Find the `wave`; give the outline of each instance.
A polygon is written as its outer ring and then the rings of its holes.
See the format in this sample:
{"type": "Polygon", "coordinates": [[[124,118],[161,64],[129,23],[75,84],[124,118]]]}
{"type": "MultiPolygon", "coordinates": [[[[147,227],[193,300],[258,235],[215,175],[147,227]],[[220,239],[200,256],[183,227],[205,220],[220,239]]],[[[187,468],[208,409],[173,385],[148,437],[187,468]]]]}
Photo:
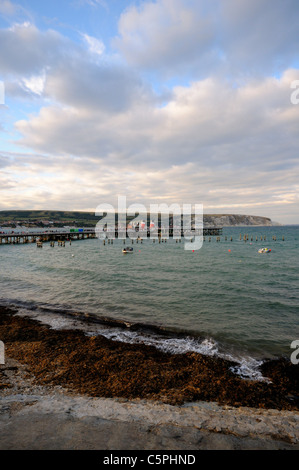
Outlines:
{"type": "Polygon", "coordinates": [[[97,315],[73,310],[70,305],[58,305],[38,304],[34,302],[0,298],[0,305],[16,309],[19,316],[28,316],[56,330],[71,329],[79,329],[89,336],[101,335],[112,341],[116,341],[134,344],[142,344],[154,347],[162,352],[173,354],[197,353],[202,355],[218,357],[229,361],[234,364],[230,367],[232,372],[244,379],[260,381],[270,381],[261,374],[260,368],[264,361],[252,357],[248,355],[244,356],[231,352],[212,337],[187,334],[181,331],[161,326],[130,322],[125,320],[106,317],[98,317],[97,315]]]}

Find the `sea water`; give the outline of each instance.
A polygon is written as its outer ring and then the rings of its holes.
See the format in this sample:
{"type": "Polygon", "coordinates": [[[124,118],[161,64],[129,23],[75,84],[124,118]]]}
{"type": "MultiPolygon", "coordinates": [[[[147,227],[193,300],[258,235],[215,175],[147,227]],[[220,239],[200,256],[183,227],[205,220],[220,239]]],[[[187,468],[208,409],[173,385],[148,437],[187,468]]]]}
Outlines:
{"type": "Polygon", "coordinates": [[[123,241],[118,240],[104,246],[102,241],[95,239],[78,240],[66,243],[64,247],[44,243],[42,250],[34,244],[0,245],[0,304],[18,306],[21,313],[33,315],[57,328],[69,326],[84,327],[84,318],[113,319],[122,322],[122,327],[105,324],[85,324],[87,334],[103,334],[112,339],[131,342],[143,342],[174,353],[193,351],[237,359],[244,374],[251,377],[262,359],[292,355],[291,343],[299,338],[298,318],[299,312],[299,226],[273,227],[225,227],[219,243],[215,237],[206,237],[201,250],[185,250],[183,237],[180,244],[171,239],[161,243],[148,240],[131,245],[131,239],[125,243],[135,248],[133,254],[122,255],[123,241]],[[258,254],[260,247],[268,247],[272,251],[267,254],[258,254]],[[244,234],[249,236],[244,242],[244,234]]]}

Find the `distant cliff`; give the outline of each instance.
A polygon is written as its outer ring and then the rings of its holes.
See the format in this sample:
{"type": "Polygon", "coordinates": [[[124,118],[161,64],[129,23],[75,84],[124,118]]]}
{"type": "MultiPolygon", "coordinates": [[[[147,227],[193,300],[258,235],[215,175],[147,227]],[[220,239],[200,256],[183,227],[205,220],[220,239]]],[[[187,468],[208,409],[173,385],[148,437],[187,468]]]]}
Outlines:
{"type": "MultiPolygon", "coordinates": [[[[31,227],[38,226],[50,226],[59,227],[67,225],[71,226],[88,227],[96,225],[99,219],[94,212],[64,211],[53,211],[47,210],[41,211],[24,211],[20,210],[16,211],[9,210],[7,211],[0,211],[0,226],[3,225],[13,226],[26,224],[31,227]]],[[[244,226],[267,226],[280,225],[269,218],[257,216],[226,214],[205,214],[203,218],[205,228],[206,227],[244,226]]],[[[131,216],[126,219],[130,220],[134,217],[131,216]]]]}
{"type": "Polygon", "coordinates": [[[269,226],[278,225],[272,222],[270,218],[258,216],[242,215],[229,214],[209,215],[207,214],[203,216],[204,227],[215,227],[238,226],[269,226]]]}

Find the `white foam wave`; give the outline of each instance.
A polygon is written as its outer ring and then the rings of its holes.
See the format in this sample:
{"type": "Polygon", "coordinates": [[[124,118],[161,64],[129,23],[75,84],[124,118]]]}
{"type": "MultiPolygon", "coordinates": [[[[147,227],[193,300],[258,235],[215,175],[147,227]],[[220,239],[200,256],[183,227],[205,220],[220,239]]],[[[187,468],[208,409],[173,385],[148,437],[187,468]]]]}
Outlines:
{"type": "Polygon", "coordinates": [[[194,352],[207,355],[218,355],[218,350],[217,343],[211,339],[198,340],[189,337],[183,338],[167,338],[158,336],[144,334],[144,333],[126,330],[114,329],[107,330],[103,329],[97,333],[109,339],[134,344],[139,343],[155,347],[164,352],[174,354],[183,354],[189,352],[194,352]]]}
{"type": "Polygon", "coordinates": [[[263,376],[260,371],[259,369],[263,362],[250,357],[245,357],[247,358],[242,358],[238,360],[239,363],[235,366],[231,368],[232,372],[244,378],[251,380],[261,381],[270,383],[271,381],[263,376]]]}
{"type": "Polygon", "coordinates": [[[90,322],[86,323],[78,318],[66,316],[62,314],[37,310],[31,311],[24,308],[19,308],[18,315],[23,316],[29,316],[57,330],[66,329],[78,329],[82,330],[89,336],[101,335],[113,341],[118,341],[133,344],[143,344],[154,347],[163,352],[173,354],[183,354],[192,352],[208,356],[215,356],[237,363],[231,369],[233,373],[248,380],[267,381],[268,379],[264,378],[259,369],[263,362],[250,357],[239,357],[219,350],[219,345],[216,340],[211,338],[199,339],[191,337],[173,337],[169,338],[155,334],[147,334],[141,331],[133,331],[129,329],[124,329],[116,327],[105,326],[90,322]]]}
{"type": "Polygon", "coordinates": [[[250,357],[235,357],[227,353],[221,353],[217,342],[211,338],[200,340],[188,337],[184,338],[169,338],[165,339],[164,337],[146,336],[137,332],[117,330],[112,331],[102,331],[98,333],[109,339],[133,344],[140,343],[155,347],[164,352],[174,354],[182,354],[192,352],[209,356],[215,356],[237,363],[235,366],[231,367],[232,372],[245,379],[260,381],[268,381],[268,379],[264,378],[259,369],[263,362],[250,357]]]}

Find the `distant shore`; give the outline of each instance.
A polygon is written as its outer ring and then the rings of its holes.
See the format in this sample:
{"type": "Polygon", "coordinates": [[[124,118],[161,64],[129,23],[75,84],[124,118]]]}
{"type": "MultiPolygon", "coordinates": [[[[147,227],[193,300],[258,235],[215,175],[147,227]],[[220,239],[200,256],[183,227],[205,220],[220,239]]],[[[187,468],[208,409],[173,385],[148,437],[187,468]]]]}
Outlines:
{"type": "Polygon", "coordinates": [[[299,410],[295,395],[298,386],[295,371],[290,364],[283,360],[266,362],[264,373],[271,379],[271,383],[247,381],[236,376],[230,371],[231,363],[222,359],[207,357],[193,353],[178,355],[165,354],[151,346],[127,344],[109,340],[101,336],[90,337],[77,330],[54,330],[32,319],[18,316],[13,309],[2,307],[0,311],[0,339],[5,343],[6,363],[0,367],[0,393],[4,409],[2,416],[6,429],[0,448],[65,448],[89,446],[94,449],[93,435],[96,430],[104,437],[108,426],[112,434],[119,437],[119,444],[111,443],[104,448],[139,448],[136,443],[141,438],[139,445],[155,446],[146,448],[265,448],[286,449],[299,447],[298,423],[299,419],[299,410]],[[69,444],[68,426],[77,434],[77,444],[69,444]],[[31,430],[29,434],[19,428],[27,423],[31,430]],[[161,442],[156,432],[166,433],[161,442]],[[127,437],[119,436],[126,428],[127,437]],[[150,437],[148,427],[155,430],[150,437]],[[18,444],[13,442],[18,433],[18,444]]]}
{"type": "MultiPolygon", "coordinates": [[[[95,226],[100,219],[94,212],[66,211],[40,210],[5,210],[0,212],[0,225],[5,224],[10,226],[27,225],[33,227],[49,227],[78,226],[82,227],[95,226]]],[[[282,225],[278,222],[273,222],[269,217],[260,216],[237,214],[203,214],[203,219],[204,227],[227,227],[270,226],[282,225]]],[[[148,213],[143,214],[144,219],[150,219],[152,215],[155,216],[157,215],[148,213]]],[[[173,216],[169,209],[170,217],[170,224],[172,224],[173,216]]],[[[127,216],[127,221],[130,221],[134,216],[127,216]]]]}

